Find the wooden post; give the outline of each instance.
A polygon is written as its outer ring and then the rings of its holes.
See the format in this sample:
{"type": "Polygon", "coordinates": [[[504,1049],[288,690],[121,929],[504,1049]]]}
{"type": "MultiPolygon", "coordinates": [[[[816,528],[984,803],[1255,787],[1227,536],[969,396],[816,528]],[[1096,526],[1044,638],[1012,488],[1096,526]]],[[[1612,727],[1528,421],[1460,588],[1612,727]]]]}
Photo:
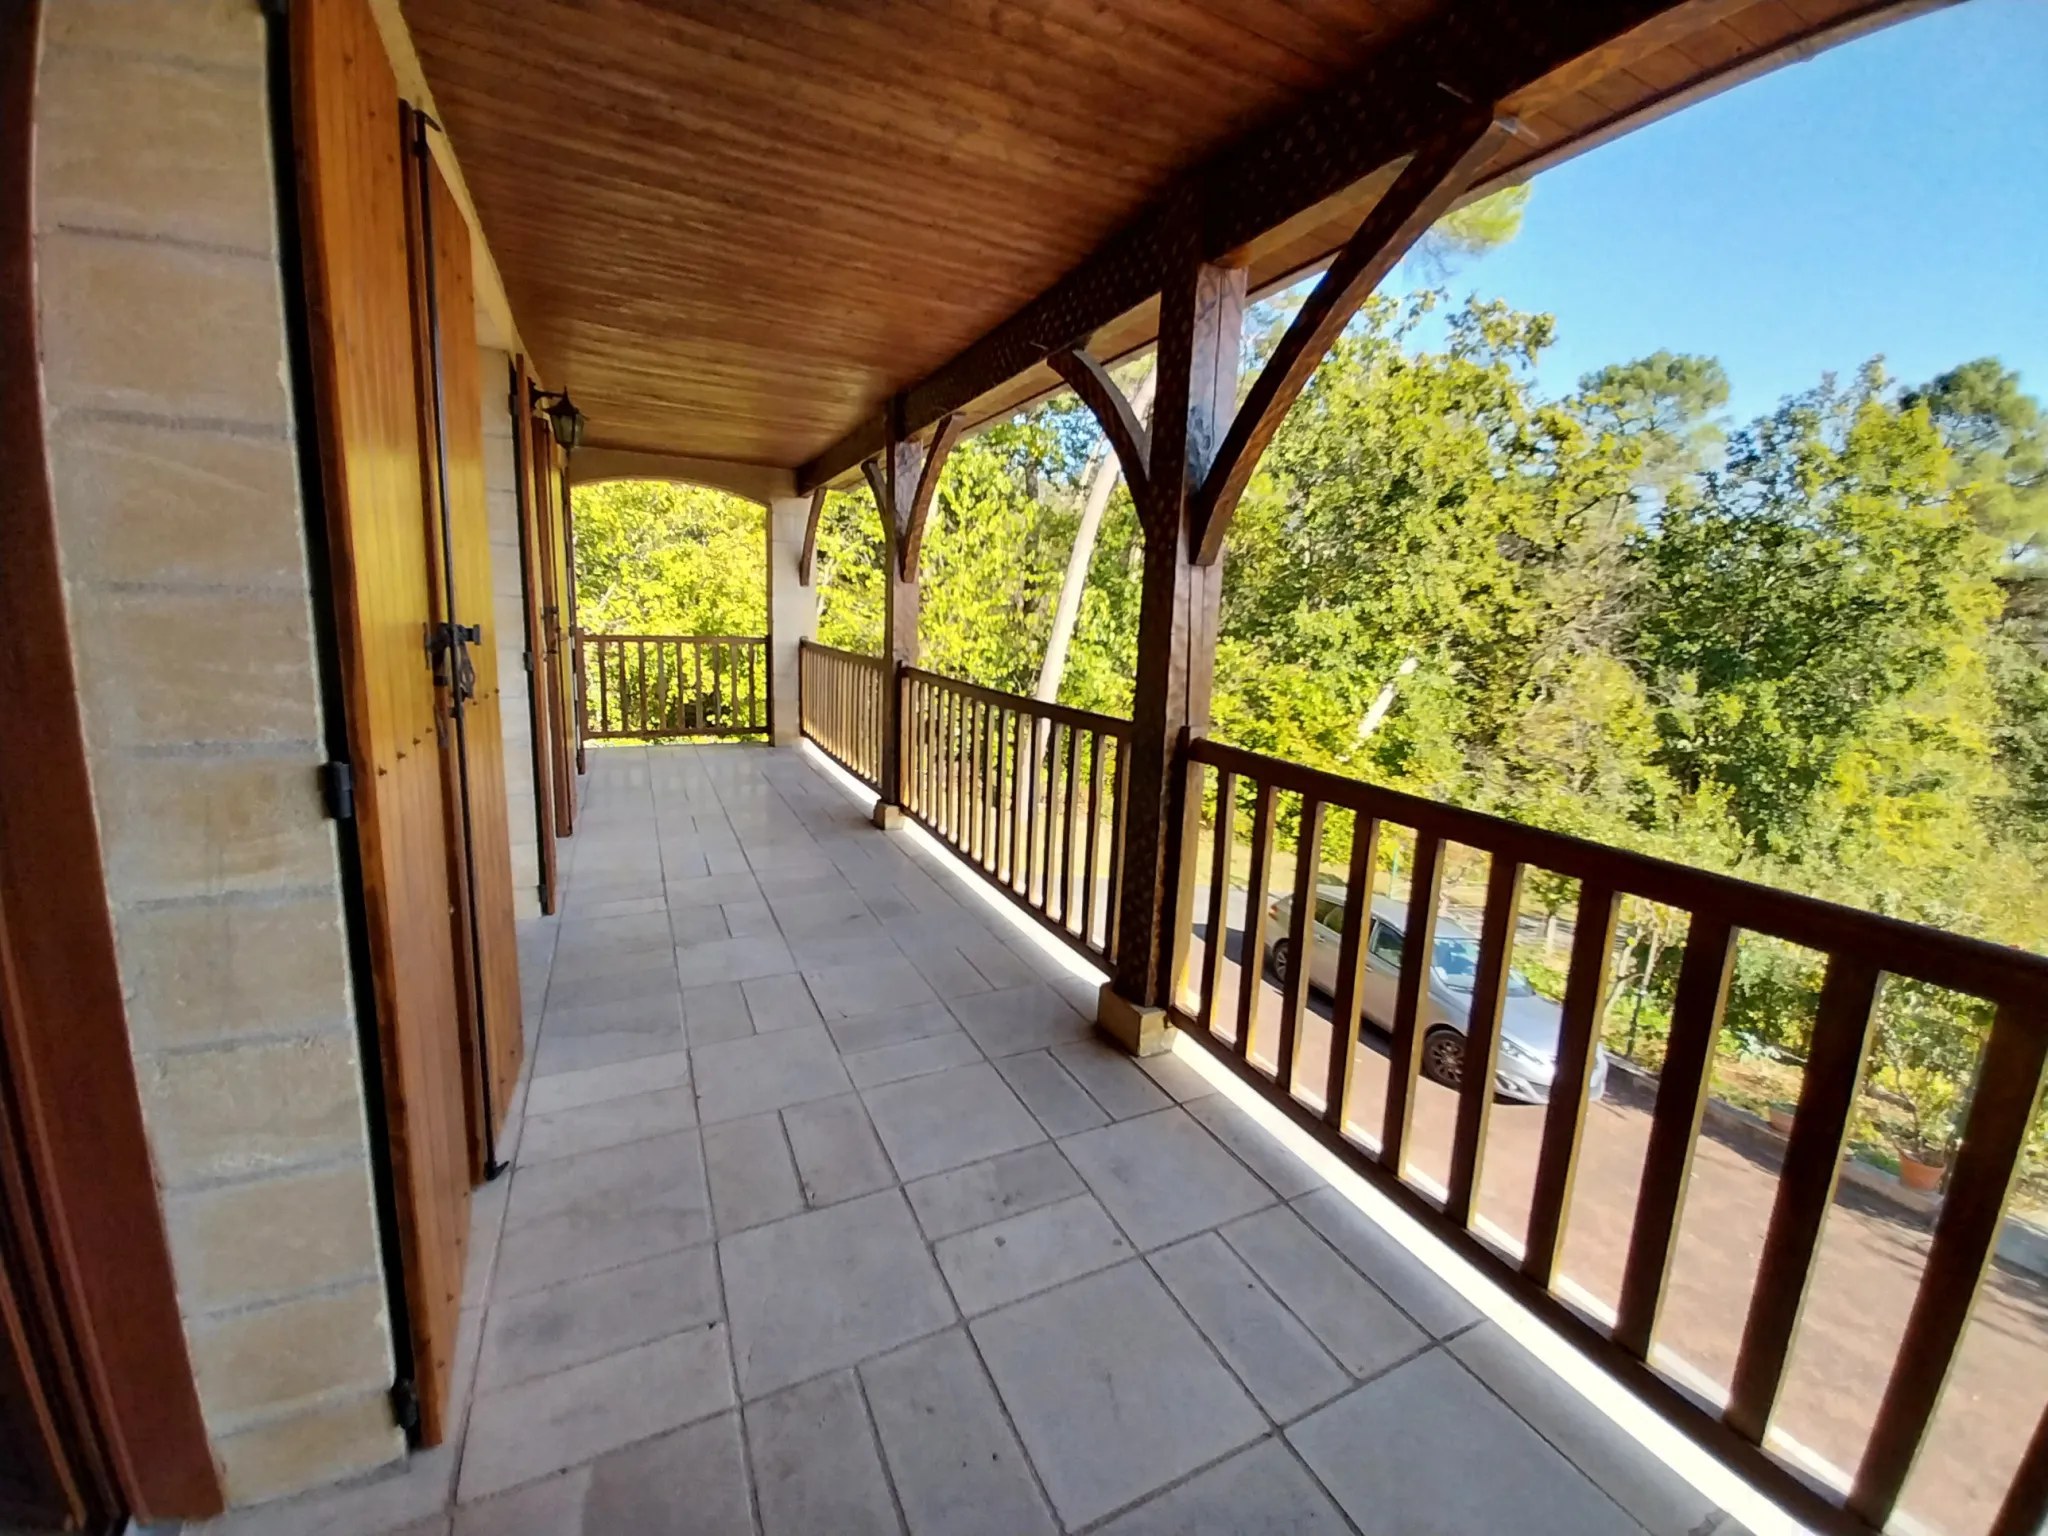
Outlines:
{"type": "Polygon", "coordinates": [[[1119,1043],[1140,1056],[1165,1050],[1172,1040],[1165,1013],[1186,960],[1185,925],[1177,920],[1191,905],[1196,861],[1178,857],[1200,807],[1187,799],[1184,743],[1207,729],[1220,604],[1220,563],[1199,563],[1189,514],[1191,493],[1202,481],[1234,411],[1245,285],[1245,270],[1200,262],[1191,244],[1163,290],[1157,391],[1151,440],[1133,444],[1149,461],[1136,476],[1125,465],[1144,529],[1144,559],[1115,973],[1100,995],[1098,1021],[1119,1043]]]}
{"type": "Polygon", "coordinates": [[[917,571],[925,522],[944,463],[960,433],[961,418],[952,415],[939,422],[929,445],[908,438],[900,430],[902,416],[900,399],[891,403],[884,453],[862,467],[876,501],[883,528],[885,578],[883,656],[888,665],[880,693],[876,825],[888,829],[901,825],[903,754],[902,673],[917,665],[919,656],[920,589],[917,571]]]}

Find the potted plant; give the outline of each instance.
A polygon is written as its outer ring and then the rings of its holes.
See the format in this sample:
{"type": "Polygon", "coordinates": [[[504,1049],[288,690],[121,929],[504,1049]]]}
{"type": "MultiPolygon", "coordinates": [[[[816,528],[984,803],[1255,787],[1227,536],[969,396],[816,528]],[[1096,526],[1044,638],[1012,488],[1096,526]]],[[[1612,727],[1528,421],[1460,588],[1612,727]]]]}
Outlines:
{"type": "Polygon", "coordinates": [[[1797,1106],[1793,1101],[1775,1100],[1767,1104],[1766,1117],[1771,1128],[1785,1135],[1789,1135],[1793,1127],[1797,1106]]]}
{"type": "Polygon", "coordinates": [[[1936,1192],[1941,1186],[1956,1139],[1959,1092],[1953,1080],[1932,1070],[1903,1074],[1905,1092],[1886,1096],[1904,1112],[1887,1126],[1892,1147],[1899,1160],[1901,1183],[1908,1189],[1923,1192],[1936,1192]]]}

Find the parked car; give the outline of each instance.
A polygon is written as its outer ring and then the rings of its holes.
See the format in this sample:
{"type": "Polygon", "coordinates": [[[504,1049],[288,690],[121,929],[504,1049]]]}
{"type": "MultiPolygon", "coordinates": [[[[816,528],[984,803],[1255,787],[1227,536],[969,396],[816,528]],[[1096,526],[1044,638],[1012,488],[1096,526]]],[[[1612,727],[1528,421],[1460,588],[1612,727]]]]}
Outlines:
{"type": "MultiPolygon", "coordinates": [[[[1452,1089],[1461,1085],[1479,945],[1476,937],[1450,919],[1439,917],[1435,930],[1434,953],[1420,1019],[1422,1072],[1452,1089]]],[[[1547,1103],[1556,1072],[1561,1007],[1536,993],[1524,974],[1511,967],[1503,1006],[1494,1087],[1504,1097],[1530,1103],[1547,1103]]],[[[1362,950],[1361,1017],[1383,1031],[1391,1031],[1404,948],[1406,905],[1386,897],[1374,897],[1362,950]]],[[[1342,887],[1325,887],[1318,891],[1309,977],[1311,986],[1326,993],[1334,992],[1346,893],[1342,887]]],[[[1266,964],[1277,979],[1287,981],[1293,963],[1287,936],[1291,929],[1292,895],[1275,900],[1269,910],[1266,964]]],[[[1604,1048],[1596,1047],[1588,1099],[1598,1101],[1603,1092],[1609,1064],[1604,1048]]]]}

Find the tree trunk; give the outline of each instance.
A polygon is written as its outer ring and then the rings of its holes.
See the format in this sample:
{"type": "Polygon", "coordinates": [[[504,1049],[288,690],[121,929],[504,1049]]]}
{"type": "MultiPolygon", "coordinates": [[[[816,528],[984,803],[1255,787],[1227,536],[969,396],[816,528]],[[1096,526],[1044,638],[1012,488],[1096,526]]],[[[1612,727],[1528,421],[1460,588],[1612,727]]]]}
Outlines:
{"type": "MultiPolygon", "coordinates": [[[[1121,474],[1121,467],[1106,440],[1090,463],[1086,476],[1083,508],[1064,578],[1044,658],[1033,696],[1041,701],[1056,701],[1100,525],[1121,474]]],[[[1157,379],[1156,367],[1138,383],[1131,396],[1132,409],[1141,421],[1149,423],[1157,379]]]]}

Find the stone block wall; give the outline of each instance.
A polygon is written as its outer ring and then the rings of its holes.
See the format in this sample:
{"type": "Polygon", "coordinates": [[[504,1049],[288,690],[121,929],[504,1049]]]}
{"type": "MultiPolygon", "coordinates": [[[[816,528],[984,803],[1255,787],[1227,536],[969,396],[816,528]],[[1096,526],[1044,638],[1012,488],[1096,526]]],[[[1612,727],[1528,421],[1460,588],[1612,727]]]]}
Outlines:
{"type": "Polygon", "coordinates": [[[809,501],[807,497],[777,498],[768,504],[766,518],[769,599],[770,665],[773,682],[772,743],[781,746],[795,745],[801,738],[800,697],[800,641],[817,637],[818,605],[816,587],[803,585],[800,575],[801,551],[808,525],[809,501]]]}
{"type": "Polygon", "coordinates": [[[540,916],[540,875],[529,691],[535,679],[526,662],[525,615],[518,521],[517,461],[514,449],[508,354],[485,346],[480,362],[486,484],[493,582],[493,605],[490,622],[498,660],[515,916],[521,922],[540,916]]]}
{"type": "Polygon", "coordinates": [[[45,0],[37,112],[36,227],[43,381],[59,536],[100,833],[138,1076],[202,1408],[230,1502],[248,1503],[386,1463],[404,1452],[386,1396],[393,1374],[335,838],[320,801],[321,719],[280,273],[262,22],[255,0],[45,0]]]}

